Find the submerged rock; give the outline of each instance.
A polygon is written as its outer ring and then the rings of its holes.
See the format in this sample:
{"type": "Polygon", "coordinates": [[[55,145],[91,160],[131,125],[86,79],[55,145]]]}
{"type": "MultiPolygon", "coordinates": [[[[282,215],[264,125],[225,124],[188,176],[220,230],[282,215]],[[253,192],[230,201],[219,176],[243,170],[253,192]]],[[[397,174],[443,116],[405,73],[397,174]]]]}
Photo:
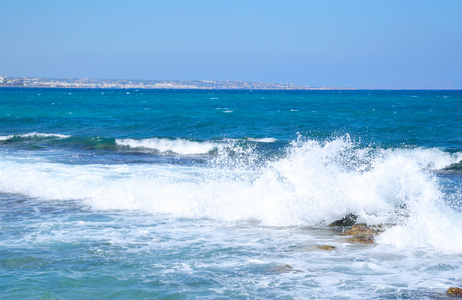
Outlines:
{"type": "Polygon", "coordinates": [[[331,245],[323,245],[321,246],[317,246],[318,249],[323,250],[330,251],[332,250],[336,250],[336,247],[331,245]]]}
{"type": "Polygon", "coordinates": [[[287,263],[287,265],[275,267],[271,270],[274,272],[288,272],[292,271],[293,268],[289,265],[287,263]]]}
{"type": "Polygon", "coordinates": [[[462,289],[460,288],[455,287],[451,287],[447,290],[447,294],[452,295],[458,295],[462,296],[462,289]]]}
{"type": "Polygon", "coordinates": [[[375,242],[374,237],[373,235],[367,234],[357,234],[347,239],[348,242],[355,243],[368,244],[372,244],[375,242]]]}
{"type": "Polygon", "coordinates": [[[271,269],[271,273],[281,273],[298,272],[302,272],[302,271],[295,269],[291,266],[287,264],[287,265],[275,267],[271,269]]]}
{"type": "Polygon", "coordinates": [[[355,224],[358,217],[357,215],[350,213],[346,215],[346,216],[339,220],[333,222],[328,225],[330,227],[343,226],[347,227],[348,226],[352,226],[355,224]]]}

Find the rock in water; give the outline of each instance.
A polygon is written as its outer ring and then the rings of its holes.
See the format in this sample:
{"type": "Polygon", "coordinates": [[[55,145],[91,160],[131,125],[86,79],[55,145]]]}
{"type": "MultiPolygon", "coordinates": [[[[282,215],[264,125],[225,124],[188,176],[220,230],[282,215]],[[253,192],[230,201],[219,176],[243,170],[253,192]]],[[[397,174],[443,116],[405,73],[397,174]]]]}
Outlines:
{"type": "Polygon", "coordinates": [[[455,287],[451,287],[447,290],[447,294],[452,295],[458,295],[462,296],[462,289],[460,288],[455,287]]]}
{"type": "Polygon", "coordinates": [[[328,226],[332,227],[339,226],[353,226],[355,223],[358,217],[357,215],[350,213],[346,215],[346,216],[339,220],[335,221],[328,225],[328,226]]]}
{"type": "Polygon", "coordinates": [[[321,246],[317,246],[318,249],[323,250],[329,251],[337,249],[335,248],[337,247],[330,245],[323,245],[321,246]]]}
{"type": "Polygon", "coordinates": [[[369,234],[357,234],[353,236],[349,238],[348,237],[348,241],[354,243],[368,244],[372,244],[375,242],[374,237],[373,235],[369,234]]]}
{"type": "Polygon", "coordinates": [[[356,224],[358,225],[354,225],[349,229],[344,232],[345,235],[351,235],[364,234],[368,234],[372,235],[376,232],[373,229],[365,224],[356,224]]]}
{"type": "Polygon", "coordinates": [[[349,242],[366,244],[370,244],[374,243],[374,239],[379,233],[383,232],[383,228],[380,226],[368,226],[365,224],[357,224],[359,225],[354,225],[349,229],[347,230],[342,234],[351,236],[348,240],[349,242]]]}
{"type": "Polygon", "coordinates": [[[302,272],[301,270],[293,269],[293,267],[287,264],[287,265],[275,267],[271,269],[271,273],[278,274],[286,273],[290,273],[295,272],[295,273],[302,272]]]}

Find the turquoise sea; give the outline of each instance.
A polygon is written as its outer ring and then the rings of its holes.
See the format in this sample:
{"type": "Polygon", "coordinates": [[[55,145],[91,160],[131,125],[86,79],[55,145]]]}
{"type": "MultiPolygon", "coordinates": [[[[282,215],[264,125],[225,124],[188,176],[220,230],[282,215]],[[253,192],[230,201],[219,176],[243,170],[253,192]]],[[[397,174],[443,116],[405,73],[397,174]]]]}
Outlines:
{"type": "Polygon", "coordinates": [[[462,286],[462,91],[277,91],[50,89],[0,88],[0,299],[422,299],[445,298],[449,286],[462,286]],[[357,215],[356,222],[383,226],[384,230],[372,244],[353,243],[337,229],[327,225],[349,214],[357,215]],[[334,245],[335,251],[319,250],[322,245],[334,245]]]}

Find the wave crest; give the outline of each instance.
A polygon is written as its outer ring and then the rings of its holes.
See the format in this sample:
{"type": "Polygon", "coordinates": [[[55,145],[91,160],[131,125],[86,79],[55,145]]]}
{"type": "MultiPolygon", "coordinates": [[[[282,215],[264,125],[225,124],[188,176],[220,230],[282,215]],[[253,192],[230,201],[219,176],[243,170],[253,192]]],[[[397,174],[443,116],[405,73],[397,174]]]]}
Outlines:
{"type": "MultiPolygon", "coordinates": [[[[462,231],[459,212],[447,206],[441,180],[432,172],[460,161],[460,153],[448,153],[439,149],[407,148],[391,149],[360,147],[346,136],[326,142],[299,139],[287,147],[284,155],[260,164],[253,162],[259,158],[258,146],[226,145],[226,151],[219,151],[210,164],[195,166],[138,164],[134,165],[71,165],[25,161],[10,157],[0,160],[0,192],[21,193],[29,196],[51,200],[81,199],[86,205],[98,210],[140,210],[152,213],[170,214],[175,217],[208,218],[227,221],[256,220],[265,225],[276,226],[315,226],[329,223],[351,213],[357,214],[359,222],[371,224],[391,223],[396,224],[377,239],[380,243],[401,246],[430,247],[438,249],[449,248],[462,252],[462,240],[454,234],[462,231]]],[[[220,145],[182,140],[147,139],[139,140],[126,139],[116,141],[120,145],[150,148],[166,152],[170,151],[182,154],[199,154],[208,153],[220,145]]],[[[462,191],[451,191],[452,195],[460,200],[462,191]]]]}
{"type": "Polygon", "coordinates": [[[39,138],[54,138],[63,139],[71,137],[72,136],[60,134],[54,134],[44,133],[32,132],[30,133],[22,134],[8,135],[0,136],[0,141],[5,141],[10,140],[16,138],[24,139],[39,138]]]}
{"type": "Polygon", "coordinates": [[[207,154],[221,146],[218,144],[207,142],[198,142],[181,139],[177,139],[173,140],[164,138],[150,138],[148,139],[116,139],[116,144],[120,146],[125,146],[131,148],[138,148],[155,150],[161,153],[168,153],[170,152],[182,155],[194,155],[207,154]]]}

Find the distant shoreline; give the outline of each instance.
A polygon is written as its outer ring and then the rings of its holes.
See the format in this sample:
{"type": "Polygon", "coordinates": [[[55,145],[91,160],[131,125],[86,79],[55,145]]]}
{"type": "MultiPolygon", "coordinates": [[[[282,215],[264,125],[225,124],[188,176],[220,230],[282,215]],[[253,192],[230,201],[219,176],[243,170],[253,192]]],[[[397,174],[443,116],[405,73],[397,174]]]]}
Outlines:
{"type": "Polygon", "coordinates": [[[124,90],[128,90],[165,91],[169,90],[172,91],[218,91],[287,91],[354,91],[462,91],[462,89],[393,89],[367,89],[345,88],[318,88],[296,89],[267,88],[264,89],[260,88],[237,88],[233,89],[229,88],[146,88],[124,87],[125,88],[113,87],[102,88],[98,87],[60,87],[38,86],[28,86],[8,85],[4,85],[0,84],[0,89],[4,88],[7,89],[38,89],[61,90],[124,90]]]}
{"type": "Polygon", "coordinates": [[[243,81],[221,81],[199,80],[127,80],[110,79],[62,78],[16,77],[6,77],[0,76],[0,87],[19,88],[53,88],[60,89],[64,88],[73,89],[120,89],[169,90],[354,90],[353,88],[335,87],[313,87],[301,85],[278,83],[259,83],[243,81]]]}
{"type": "MultiPolygon", "coordinates": [[[[346,88],[309,88],[305,89],[273,88],[147,88],[125,87],[59,87],[37,86],[27,86],[5,85],[0,85],[0,89],[4,88],[7,89],[38,89],[61,90],[123,90],[150,90],[152,91],[157,90],[188,91],[186,90],[192,91],[196,90],[197,91],[252,91],[317,91],[359,91],[362,89],[346,88]]],[[[364,91],[371,90],[373,89],[364,89],[364,91]]]]}

